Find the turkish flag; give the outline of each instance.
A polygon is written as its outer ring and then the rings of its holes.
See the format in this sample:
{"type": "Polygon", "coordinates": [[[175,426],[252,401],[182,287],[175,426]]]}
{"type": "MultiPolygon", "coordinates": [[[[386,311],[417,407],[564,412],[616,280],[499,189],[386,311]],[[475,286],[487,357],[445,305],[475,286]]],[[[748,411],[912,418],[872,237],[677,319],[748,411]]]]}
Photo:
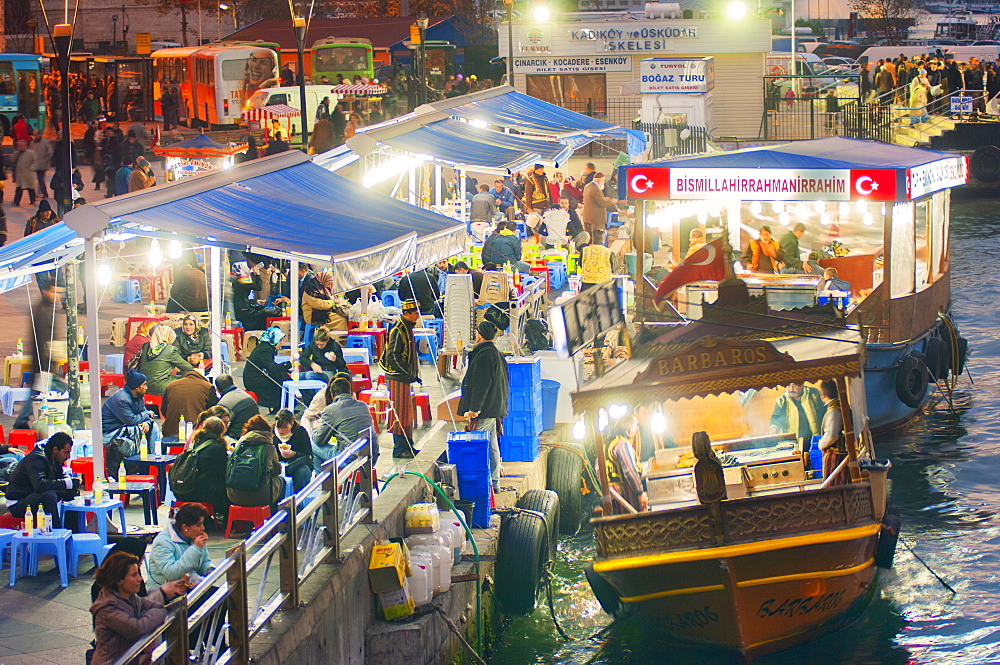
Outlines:
{"type": "Polygon", "coordinates": [[[654,302],[657,303],[682,286],[696,281],[709,280],[721,281],[725,276],[724,254],[722,250],[723,239],[719,238],[705,245],[682,261],[672,272],[667,275],[659,285],[654,296],[654,302]]]}

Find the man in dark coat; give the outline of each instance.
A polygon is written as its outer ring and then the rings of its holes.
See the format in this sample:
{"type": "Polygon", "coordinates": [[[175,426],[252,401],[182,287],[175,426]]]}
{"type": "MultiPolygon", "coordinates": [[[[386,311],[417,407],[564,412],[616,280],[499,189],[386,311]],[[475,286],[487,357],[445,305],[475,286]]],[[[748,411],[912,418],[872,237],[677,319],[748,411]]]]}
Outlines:
{"type": "Polygon", "coordinates": [[[432,265],[424,270],[404,275],[400,280],[398,287],[399,296],[403,300],[414,300],[418,302],[420,313],[433,317],[441,317],[438,305],[440,294],[438,287],[438,269],[432,265]]]}
{"type": "Polygon", "coordinates": [[[240,438],[244,425],[254,416],[259,414],[259,407],[255,400],[246,392],[237,388],[231,376],[227,374],[221,374],[215,378],[215,385],[220,397],[218,404],[230,411],[230,423],[225,435],[231,439],[236,440],[240,438]]]}
{"type": "Polygon", "coordinates": [[[458,415],[468,414],[470,421],[476,420],[473,429],[487,432],[490,438],[491,476],[494,492],[498,492],[502,461],[497,438],[497,422],[505,417],[508,411],[509,381],[506,361],[493,342],[498,330],[495,325],[483,320],[476,329],[476,346],[469,352],[467,369],[462,381],[462,393],[458,407],[458,415]]]}
{"type": "Polygon", "coordinates": [[[810,265],[802,262],[799,241],[805,233],[807,227],[802,223],[797,223],[792,229],[782,236],[779,242],[781,250],[784,256],[785,266],[781,269],[781,273],[794,274],[810,273],[812,269],[810,265]]]}
{"type": "Polygon", "coordinates": [[[407,299],[402,304],[402,316],[390,330],[379,363],[385,374],[390,396],[390,430],[393,435],[393,457],[402,458],[411,458],[415,456],[412,432],[415,420],[415,406],[411,388],[412,383],[420,383],[419,364],[413,330],[420,317],[418,305],[413,299],[407,299]]]}
{"type": "Polygon", "coordinates": [[[182,418],[186,421],[195,421],[200,413],[217,403],[218,397],[212,383],[197,369],[187,371],[180,379],[172,382],[167,386],[162,403],[162,412],[163,416],[162,435],[166,438],[176,438],[182,436],[179,431],[179,425],[182,418]]]}
{"type": "Polygon", "coordinates": [[[72,436],[62,432],[56,432],[43,444],[38,444],[17,465],[11,473],[6,495],[7,507],[12,516],[23,519],[29,506],[36,514],[40,508],[51,517],[53,528],[62,528],[58,504],[60,500],[68,501],[76,497],[79,489],[79,482],[72,477],[65,476],[63,467],[69,458],[73,445],[72,436]]]}

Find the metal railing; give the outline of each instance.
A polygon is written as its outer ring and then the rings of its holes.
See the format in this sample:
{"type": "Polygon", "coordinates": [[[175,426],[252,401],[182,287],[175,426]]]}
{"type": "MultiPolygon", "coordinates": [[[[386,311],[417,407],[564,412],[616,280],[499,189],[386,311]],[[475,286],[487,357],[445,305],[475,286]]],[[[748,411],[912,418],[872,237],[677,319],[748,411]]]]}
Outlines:
{"type": "Polygon", "coordinates": [[[278,611],[298,608],[300,587],[322,564],[341,560],[341,542],[359,523],[373,523],[372,501],[373,493],[371,448],[370,436],[360,439],[324,464],[321,472],[302,490],[281,502],[277,512],[245,540],[227,551],[227,556],[193,590],[169,603],[167,620],[157,630],[139,640],[115,665],[138,665],[149,654],[152,663],[219,665],[230,663],[244,665],[250,662],[250,644],[278,611]]]}
{"type": "Polygon", "coordinates": [[[633,129],[643,132],[647,139],[647,161],[662,159],[668,157],[705,153],[708,147],[709,135],[707,129],[703,127],[690,126],[685,122],[646,123],[635,120],[632,125],[633,129]]]}
{"type": "Polygon", "coordinates": [[[761,124],[760,138],[764,140],[804,140],[836,136],[848,136],[860,138],[876,138],[868,135],[873,128],[867,120],[869,109],[862,109],[860,94],[859,77],[842,77],[807,75],[782,75],[763,76],[765,110],[761,124]],[[849,85],[854,83],[855,94],[847,94],[849,85]]]}

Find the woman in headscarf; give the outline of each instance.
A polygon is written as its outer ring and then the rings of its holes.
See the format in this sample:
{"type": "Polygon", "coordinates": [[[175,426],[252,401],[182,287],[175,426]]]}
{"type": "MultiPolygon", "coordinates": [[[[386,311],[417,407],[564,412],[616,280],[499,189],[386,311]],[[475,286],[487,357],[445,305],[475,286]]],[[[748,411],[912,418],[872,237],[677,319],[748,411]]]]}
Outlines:
{"type": "Polygon", "coordinates": [[[155,320],[146,320],[141,323],[138,328],[135,335],[127,341],[123,350],[123,363],[126,368],[131,360],[150,339],[151,330],[158,324],[155,320]]]}
{"type": "Polygon", "coordinates": [[[147,377],[148,394],[156,396],[163,396],[167,385],[179,377],[173,373],[174,369],[179,370],[180,374],[186,373],[194,368],[181,354],[173,344],[176,339],[176,334],[169,326],[160,324],[153,328],[149,341],[142,348],[139,353],[139,371],[147,377]]]}
{"type": "Polygon", "coordinates": [[[283,382],[290,379],[291,363],[287,362],[280,363],[276,362],[277,346],[284,337],[284,331],[274,325],[262,333],[257,345],[248,357],[243,374],[245,389],[257,394],[258,405],[268,407],[273,414],[280,406],[281,388],[283,382]]]}
{"type": "Polygon", "coordinates": [[[211,335],[207,328],[200,326],[198,319],[193,314],[188,314],[182,319],[182,327],[175,329],[176,339],[175,344],[182,357],[195,366],[207,360],[205,367],[211,366],[211,335]]]}

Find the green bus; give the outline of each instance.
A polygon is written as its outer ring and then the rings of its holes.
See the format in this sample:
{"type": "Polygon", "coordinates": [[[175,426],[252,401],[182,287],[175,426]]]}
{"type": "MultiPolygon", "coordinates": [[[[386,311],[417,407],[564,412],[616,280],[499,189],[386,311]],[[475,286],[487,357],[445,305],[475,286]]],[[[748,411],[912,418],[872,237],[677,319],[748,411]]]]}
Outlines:
{"type": "Polygon", "coordinates": [[[42,88],[41,73],[42,56],[33,54],[0,53],[0,128],[3,136],[7,136],[17,114],[23,114],[31,129],[44,129],[46,120],[45,100],[42,88]]]}
{"type": "Polygon", "coordinates": [[[345,38],[329,37],[315,42],[312,48],[312,80],[317,83],[325,75],[333,85],[337,83],[336,77],[340,73],[346,82],[352,81],[356,75],[371,81],[374,77],[374,57],[373,48],[369,40],[361,38],[345,38]]]}

